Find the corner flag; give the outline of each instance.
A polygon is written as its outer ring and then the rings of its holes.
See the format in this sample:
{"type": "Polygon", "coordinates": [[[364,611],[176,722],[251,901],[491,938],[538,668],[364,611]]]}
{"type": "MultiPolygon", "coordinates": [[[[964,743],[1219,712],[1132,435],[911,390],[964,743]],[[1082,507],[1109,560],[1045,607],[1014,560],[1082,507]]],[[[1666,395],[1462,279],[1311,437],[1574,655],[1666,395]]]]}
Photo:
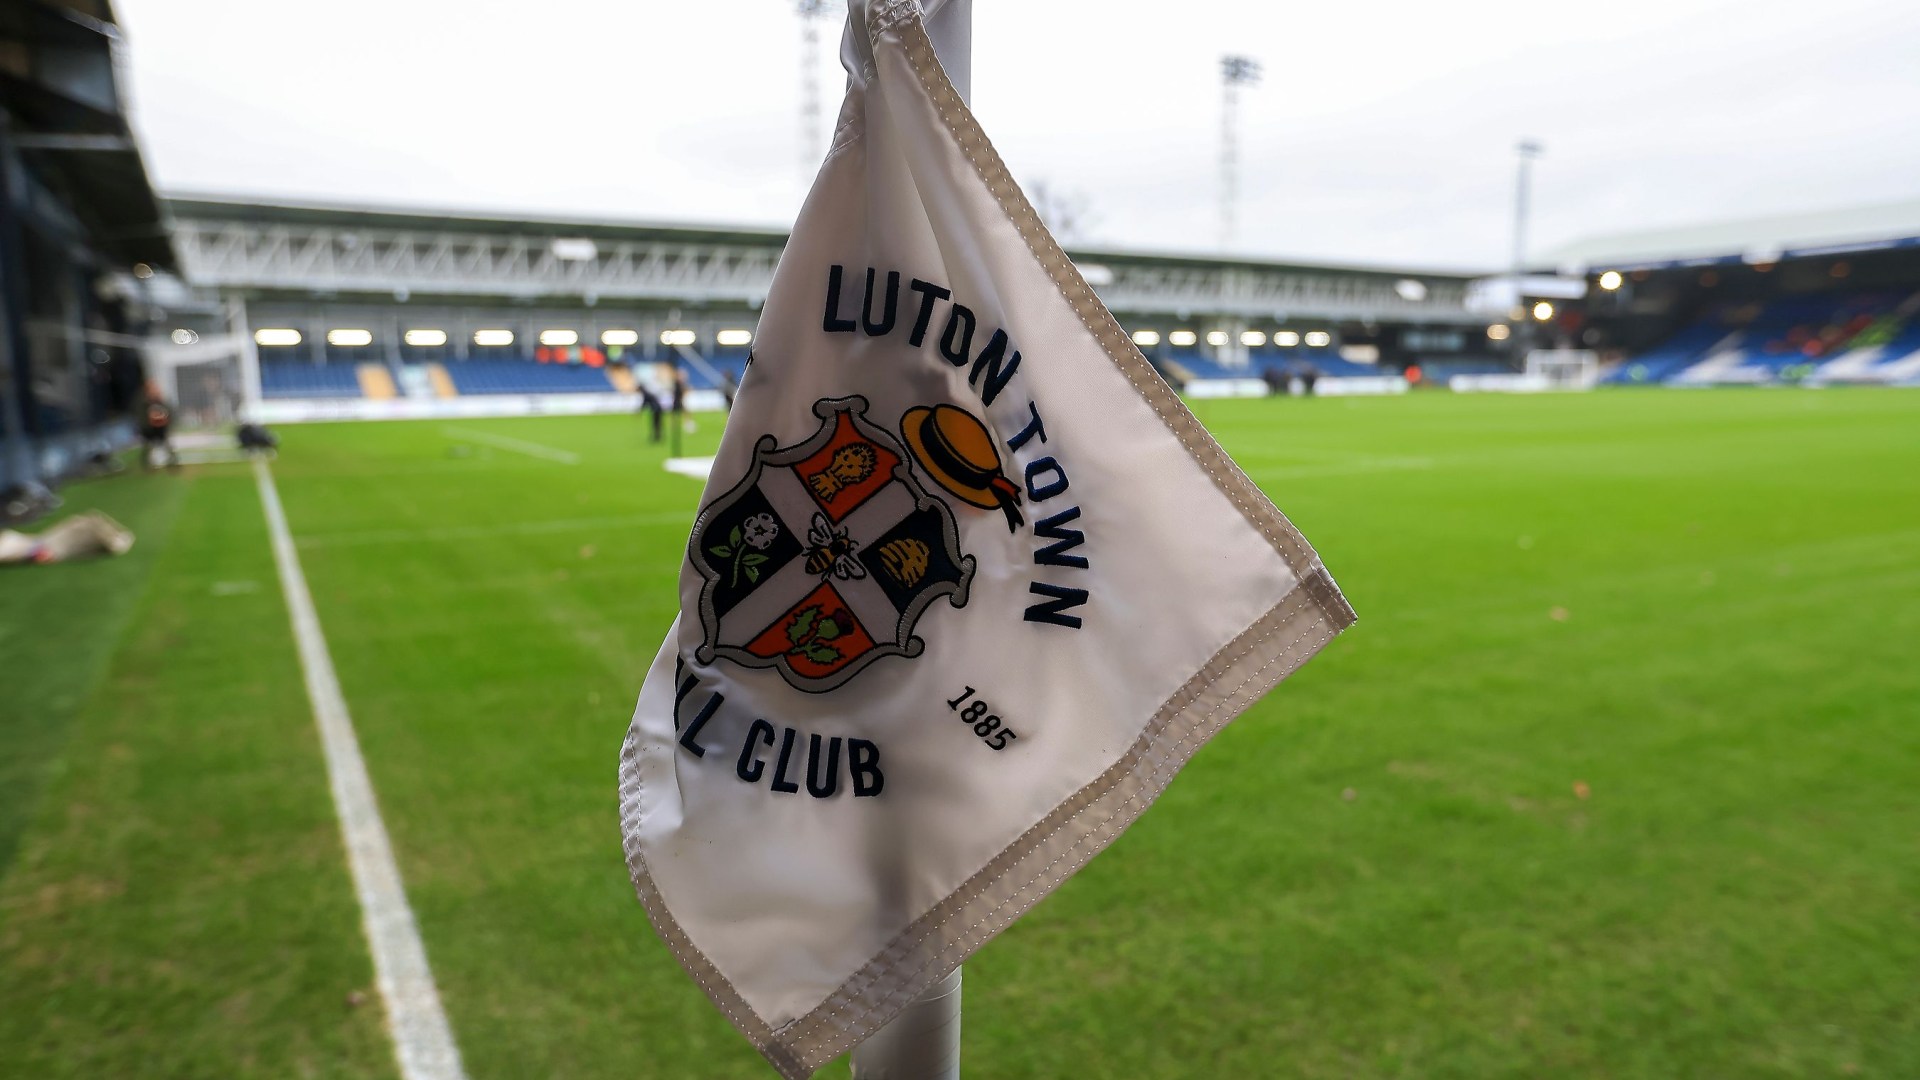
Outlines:
{"type": "Polygon", "coordinates": [[[830,151],[782,256],[680,571],[681,614],[648,673],[621,756],[619,793],[625,853],[636,889],[658,933],[705,992],[783,1075],[797,1079],[858,1044],[1036,903],[1127,828],[1203,743],[1352,622],[1354,615],[1312,548],[1212,439],[1135,348],[1040,222],[948,78],[925,27],[947,4],[912,0],[852,0],[846,48],[850,85],[830,151]]]}

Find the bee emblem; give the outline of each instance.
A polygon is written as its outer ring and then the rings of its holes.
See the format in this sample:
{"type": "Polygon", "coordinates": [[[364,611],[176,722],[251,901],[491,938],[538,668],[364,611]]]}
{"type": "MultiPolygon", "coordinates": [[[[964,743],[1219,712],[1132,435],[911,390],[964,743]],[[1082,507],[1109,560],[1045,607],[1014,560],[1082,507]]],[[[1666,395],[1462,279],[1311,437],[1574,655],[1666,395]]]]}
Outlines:
{"type": "Polygon", "coordinates": [[[867,576],[866,569],[852,556],[859,543],[851,539],[846,528],[836,529],[824,514],[816,513],[808,532],[808,545],[805,566],[807,572],[825,578],[830,575],[841,580],[863,579],[867,576]]]}

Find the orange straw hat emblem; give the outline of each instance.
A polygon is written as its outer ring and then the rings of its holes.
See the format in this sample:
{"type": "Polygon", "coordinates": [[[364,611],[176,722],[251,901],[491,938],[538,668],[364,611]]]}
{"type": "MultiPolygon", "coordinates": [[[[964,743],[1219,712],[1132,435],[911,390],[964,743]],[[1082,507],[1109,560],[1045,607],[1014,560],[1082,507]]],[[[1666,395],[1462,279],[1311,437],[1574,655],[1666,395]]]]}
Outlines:
{"type": "Polygon", "coordinates": [[[946,403],[930,407],[918,406],[908,409],[901,421],[902,435],[918,464],[939,487],[969,504],[983,509],[1000,509],[1006,516],[1011,532],[1024,523],[1019,510],[1020,489],[1005,476],[993,436],[986,426],[968,411],[946,403]]]}

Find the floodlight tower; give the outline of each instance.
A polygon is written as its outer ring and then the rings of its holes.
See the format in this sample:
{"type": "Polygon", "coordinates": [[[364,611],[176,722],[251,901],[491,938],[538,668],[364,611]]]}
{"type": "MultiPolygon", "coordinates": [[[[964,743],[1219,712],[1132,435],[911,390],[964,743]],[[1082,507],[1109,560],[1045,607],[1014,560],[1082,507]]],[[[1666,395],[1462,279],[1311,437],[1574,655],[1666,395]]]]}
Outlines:
{"type": "Polygon", "coordinates": [[[1222,130],[1220,157],[1220,246],[1224,251],[1235,243],[1238,188],[1238,104],[1240,87],[1257,85],[1262,72],[1260,63],[1246,56],[1228,55],[1221,59],[1223,94],[1222,130]]]}
{"type": "MultiPolygon", "coordinates": [[[[1532,164],[1544,151],[1544,145],[1536,139],[1523,137],[1516,145],[1518,160],[1515,194],[1512,265],[1511,271],[1514,294],[1513,303],[1518,310],[1523,307],[1522,282],[1526,268],[1526,232],[1530,207],[1530,187],[1532,164]]],[[[1515,353],[1523,356],[1533,337],[1526,311],[1520,310],[1517,319],[1517,332],[1512,337],[1515,353]]]]}
{"type": "Polygon", "coordinates": [[[820,163],[820,121],[822,108],[818,75],[820,56],[820,23],[830,11],[830,0],[795,0],[795,9],[801,21],[801,43],[800,72],[801,76],[799,166],[803,185],[811,180],[820,163]]]}
{"type": "Polygon", "coordinates": [[[1544,145],[1536,139],[1524,138],[1517,143],[1518,169],[1516,181],[1513,250],[1513,268],[1516,290],[1525,267],[1525,244],[1530,195],[1531,164],[1544,152],[1544,145]]]}

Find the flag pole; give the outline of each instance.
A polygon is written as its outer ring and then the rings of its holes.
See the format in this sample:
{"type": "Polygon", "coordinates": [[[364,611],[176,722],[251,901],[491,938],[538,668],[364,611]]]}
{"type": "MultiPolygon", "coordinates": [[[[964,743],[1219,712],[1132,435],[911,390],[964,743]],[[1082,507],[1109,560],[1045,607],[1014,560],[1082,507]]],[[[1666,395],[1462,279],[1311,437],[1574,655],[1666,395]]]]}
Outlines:
{"type": "MultiPolygon", "coordinates": [[[[962,995],[962,971],[958,967],[919,996],[896,1017],[853,1050],[850,1061],[853,1080],[959,1080],[962,995]]],[[[973,0],[921,0],[927,31],[941,65],[962,100],[971,104],[971,16],[973,0]]],[[[849,5],[849,33],[864,33],[865,1],[857,0],[849,5]]]]}
{"type": "Polygon", "coordinates": [[[959,1080],[962,971],[958,968],[926,991],[907,1008],[853,1051],[851,1061],[853,1080],[959,1080]]]}

